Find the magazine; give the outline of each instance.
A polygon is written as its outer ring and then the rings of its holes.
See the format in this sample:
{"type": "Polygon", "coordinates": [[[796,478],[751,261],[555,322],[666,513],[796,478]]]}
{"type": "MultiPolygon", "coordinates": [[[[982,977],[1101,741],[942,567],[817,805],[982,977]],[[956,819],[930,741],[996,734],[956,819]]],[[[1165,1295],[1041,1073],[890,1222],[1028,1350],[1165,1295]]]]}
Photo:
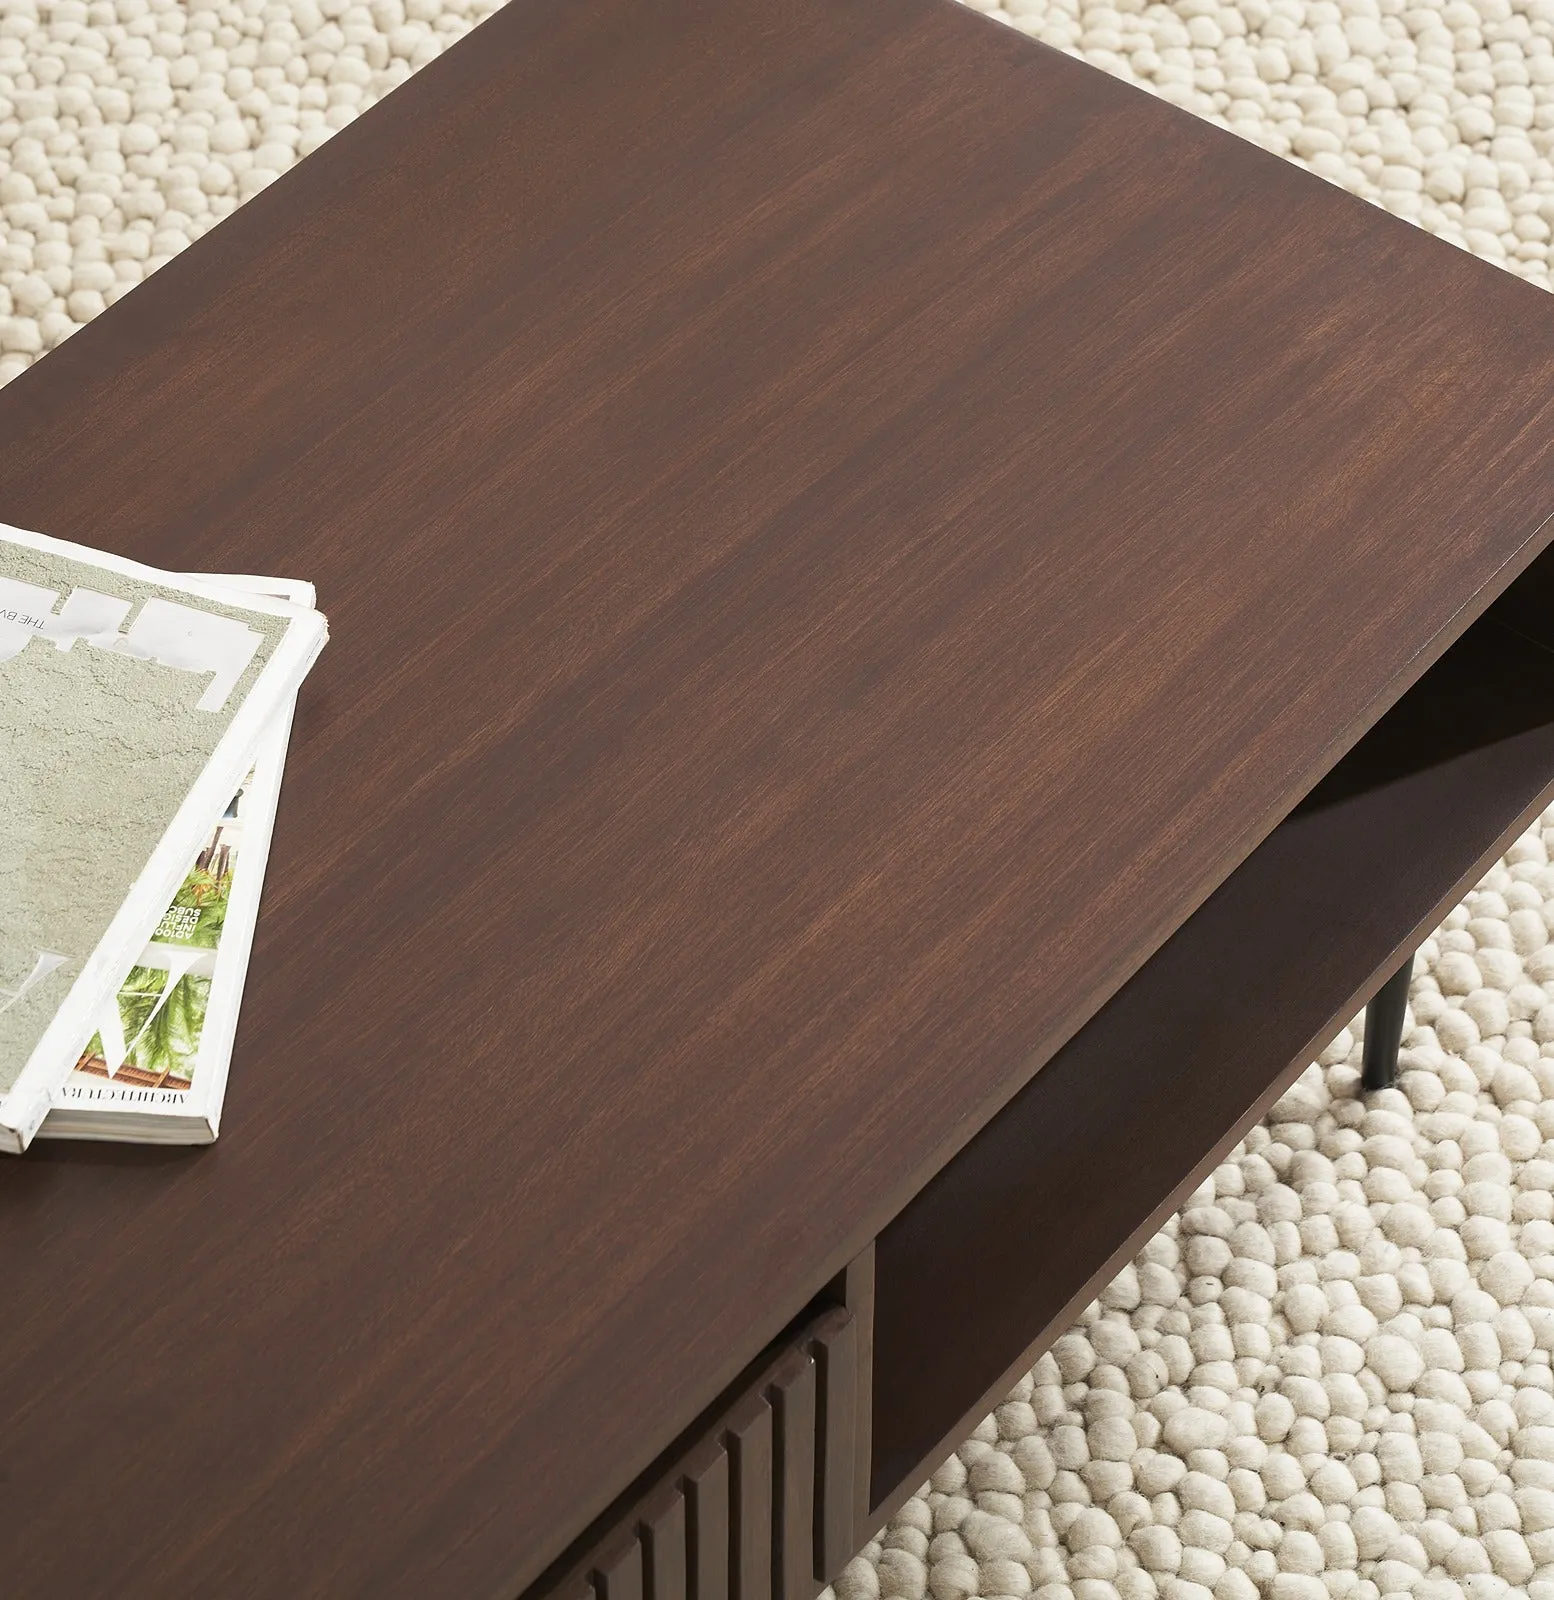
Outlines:
{"type": "Polygon", "coordinates": [[[262,734],[290,702],[326,638],[325,621],[312,607],[155,569],[48,537],[0,526],[0,1150],[24,1150],[94,1031],[96,1006],[122,982],[175,891],[199,842],[252,766],[262,734]]]}
{"type": "Polygon", "coordinates": [[[193,1144],[211,1142],[218,1134],[230,1060],[290,731],[289,707],[265,736],[253,770],[211,831],[129,976],[98,1009],[97,1031],[55,1097],[37,1137],[193,1144]]]}

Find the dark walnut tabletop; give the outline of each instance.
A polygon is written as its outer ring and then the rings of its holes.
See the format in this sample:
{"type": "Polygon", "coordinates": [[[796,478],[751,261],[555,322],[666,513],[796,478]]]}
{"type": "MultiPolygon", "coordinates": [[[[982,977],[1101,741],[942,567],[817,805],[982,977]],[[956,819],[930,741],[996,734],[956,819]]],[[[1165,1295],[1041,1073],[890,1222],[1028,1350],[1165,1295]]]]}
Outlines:
{"type": "Polygon", "coordinates": [[[945,0],[518,0],[0,395],[0,518],[175,568],[294,574],[315,580],[334,638],[303,693],[220,1143],[203,1153],[55,1146],[0,1164],[0,1535],[10,1596],[512,1597],[1138,968],[1533,555],[1554,500],[1554,303],[1536,290],[1228,135],[945,0]]]}

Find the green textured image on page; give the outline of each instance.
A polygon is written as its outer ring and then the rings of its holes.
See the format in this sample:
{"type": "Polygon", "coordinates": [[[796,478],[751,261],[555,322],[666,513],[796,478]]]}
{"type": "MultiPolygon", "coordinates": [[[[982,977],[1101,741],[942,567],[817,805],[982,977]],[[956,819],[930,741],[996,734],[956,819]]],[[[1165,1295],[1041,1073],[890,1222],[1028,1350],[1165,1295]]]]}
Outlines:
{"type": "Polygon", "coordinates": [[[100,1084],[105,1078],[120,1086],[182,1092],[192,1087],[202,1041],[216,956],[224,930],[233,879],[241,849],[244,810],[249,788],[246,782],[211,832],[138,961],[118,990],[106,1040],[103,1031],[96,1033],[75,1065],[72,1081],[100,1084]]]}
{"type": "Polygon", "coordinates": [[[257,677],[285,634],[287,619],[231,607],[73,559],[0,540],[0,1095],[9,1091],[212,755],[257,677]]]}

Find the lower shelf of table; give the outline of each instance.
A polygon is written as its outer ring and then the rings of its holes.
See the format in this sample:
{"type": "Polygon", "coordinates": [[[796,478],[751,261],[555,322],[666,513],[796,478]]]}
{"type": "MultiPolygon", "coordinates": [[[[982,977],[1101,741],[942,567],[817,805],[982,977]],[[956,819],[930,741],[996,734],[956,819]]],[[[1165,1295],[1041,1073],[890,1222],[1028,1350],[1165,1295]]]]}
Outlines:
{"type": "Polygon", "coordinates": [[[1480,619],[1111,1001],[879,1236],[876,1251],[871,1522],[878,1522],[925,1477],[1125,1263],[1432,928],[1543,803],[1554,779],[1554,654],[1501,623],[1509,608],[1480,619]]]}

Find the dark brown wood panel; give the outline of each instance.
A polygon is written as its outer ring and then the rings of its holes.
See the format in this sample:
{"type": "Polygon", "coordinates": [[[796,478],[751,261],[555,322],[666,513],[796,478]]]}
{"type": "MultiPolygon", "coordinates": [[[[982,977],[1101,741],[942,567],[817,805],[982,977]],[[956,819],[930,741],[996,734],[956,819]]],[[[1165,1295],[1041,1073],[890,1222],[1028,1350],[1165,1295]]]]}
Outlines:
{"type": "Polygon", "coordinates": [[[1554,648],[1554,548],[1546,547],[1542,553],[1527,567],[1493,607],[1494,616],[1505,625],[1526,638],[1547,648],[1554,648]]]}
{"type": "Polygon", "coordinates": [[[0,517],[175,567],[295,573],[315,579],[335,635],[302,699],[220,1145],[201,1154],[50,1149],[0,1168],[0,1414],[7,1583],[28,1596],[415,1597],[514,1593],[559,1556],[1144,961],[1535,550],[1554,499],[1554,305],[1538,291],[1163,103],[942,0],[518,0],[0,394],[0,517]],[[145,1464],[198,1491],[173,1519],[146,1518],[121,1488],[145,1464]]]}
{"type": "Polygon", "coordinates": [[[774,1505],[773,1456],[773,1413],[765,1392],[756,1392],[739,1402],[729,1419],[724,1438],[729,1459],[730,1543],[730,1600],[772,1600],[774,1505]]]}
{"type": "Polygon", "coordinates": [[[921,1481],[1204,1177],[1554,792],[1554,655],[1486,619],[1458,644],[1097,1016],[883,1233],[877,1244],[874,1422],[875,1524],[921,1481]]]}
{"type": "Polygon", "coordinates": [[[853,1519],[854,1530],[862,1530],[871,1506],[873,1332],[875,1308],[875,1246],[872,1239],[865,1248],[847,1264],[840,1276],[840,1301],[853,1313],[857,1355],[855,1403],[856,1407],[853,1519]]]}
{"type": "Polygon", "coordinates": [[[834,1579],[862,1541],[863,1517],[858,1507],[857,1486],[861,1474],[866,1476],[869,1457],[869,1442],[864,1427],[870,1390],[868,1381],[860,1382],[860,1325],[872,1321],[872,1304],[867,1319],[840,1309],[829,1314],[817,1327],[812,1346],[816,1363],[818,1399],[815,1511],[814,1526],[815,1576],[825,1583],[834,1579]]]}
{"type": "Polygon", "coordinates": [[[687,1462],[682,1481],[687,1505],[688,1585],[690,1600],[730,1600],[729,1463],[721,1435],[700,1447],[687,1462]]]}
{"type": "Polygon", "coordinates": [[[612,1547],[602,1556],[595,1573],[594,1584],[598,1600],[644,1600],[643,1548],[637,1527],[633,1526],[621,1531],[612,1547]]]}
{"type": "Polygon", "coordinates": [[[678,1487],[666,1487],[644,1509],[642,1524],[646,1600],[687,1600],[687,1536],[685,1500],[678,1487]]]}
{"type": "Polygon", "coordinates": [[[808,1341],[778,1369],[767,1392],[772,1407],[774,1444],[773,1483],[773,1600],[811,1600],[818,1586],[815,1580],[817,1362],[808,1341]]]}

